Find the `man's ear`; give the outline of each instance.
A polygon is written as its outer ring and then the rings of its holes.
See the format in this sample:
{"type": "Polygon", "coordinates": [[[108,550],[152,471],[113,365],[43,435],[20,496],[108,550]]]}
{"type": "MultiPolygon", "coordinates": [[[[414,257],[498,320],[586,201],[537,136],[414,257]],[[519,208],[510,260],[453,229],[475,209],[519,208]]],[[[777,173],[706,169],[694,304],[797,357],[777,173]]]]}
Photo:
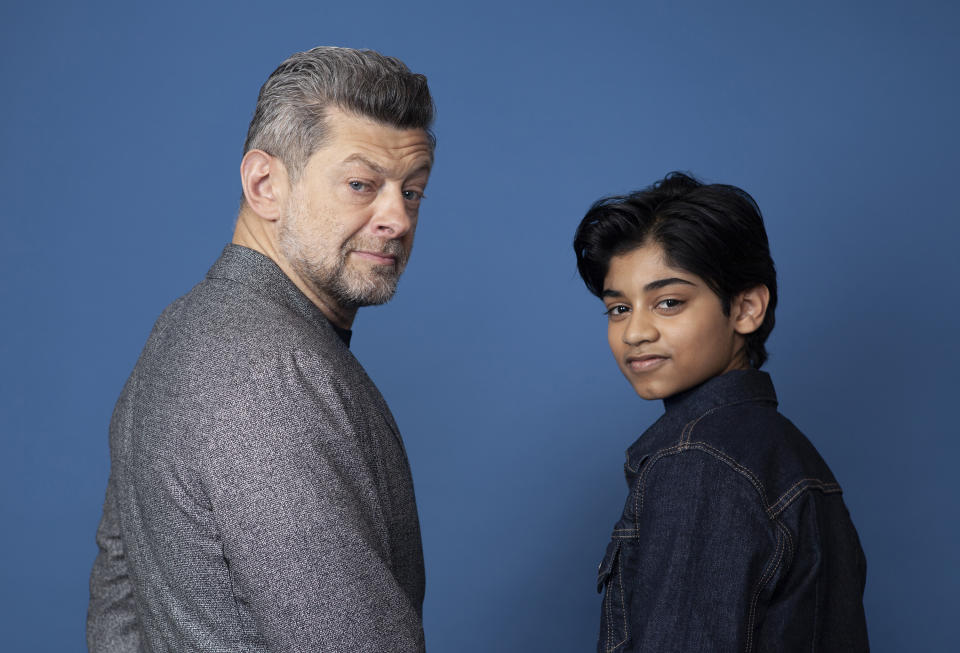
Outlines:
{"type": "Polygon", "coordinates": [[[741,335],[746,335],[754,332],[763,324],[770,297],[770,292],[766,285],[761,284],[740,293],[734,299],[731,304],[731,314],[734,324],[734,330],[741,335]]]}
{"type": "Polygon", "coordinates": [[[261,150],[253,149],[244,154],[241,164],[241,178],[243,190],[247,205],[260,217],[270,221],[275,221],[281,217],[289,187],[287,172],[280,158],[272,156],[261,150]]]}

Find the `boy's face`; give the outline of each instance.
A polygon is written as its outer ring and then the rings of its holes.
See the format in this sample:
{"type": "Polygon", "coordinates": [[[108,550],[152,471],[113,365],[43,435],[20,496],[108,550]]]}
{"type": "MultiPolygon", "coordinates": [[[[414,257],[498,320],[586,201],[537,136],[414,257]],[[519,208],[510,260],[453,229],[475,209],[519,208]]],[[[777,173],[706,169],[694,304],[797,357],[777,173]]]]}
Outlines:
{"type": "Polygon", "coordinates": [[[620,369],[638,394],[645,399],[662,399],[695,386],[727,371],[748,367],[742,353],[744,338],[739,331],[736,306],[729,316],[724,315],[720,298],[697,275],[666,265],[660,245],[649,244],[612,258],[604,284],[602,298],[607,308],[609,344],[620,369]]]}

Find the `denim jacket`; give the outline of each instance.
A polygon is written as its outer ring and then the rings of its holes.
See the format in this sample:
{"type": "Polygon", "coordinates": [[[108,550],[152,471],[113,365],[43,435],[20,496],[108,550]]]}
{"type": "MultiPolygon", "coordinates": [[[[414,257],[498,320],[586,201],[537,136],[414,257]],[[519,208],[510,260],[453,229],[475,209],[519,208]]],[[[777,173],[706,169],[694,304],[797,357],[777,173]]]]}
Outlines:
{"type": "Polygon", "coordinates": [[[862,600],[867,564],[836,479],[811,443],[792,423],[777,412],[777,400],[769,374],[743,369],[715,377],[697,387],[664,400],[666,413],[627,450],[625,472],[630,494],[599,568],[598,591],[604,590],[598,652],[725,652],[790,651],[855,653],[869,650],[862,600]]]}

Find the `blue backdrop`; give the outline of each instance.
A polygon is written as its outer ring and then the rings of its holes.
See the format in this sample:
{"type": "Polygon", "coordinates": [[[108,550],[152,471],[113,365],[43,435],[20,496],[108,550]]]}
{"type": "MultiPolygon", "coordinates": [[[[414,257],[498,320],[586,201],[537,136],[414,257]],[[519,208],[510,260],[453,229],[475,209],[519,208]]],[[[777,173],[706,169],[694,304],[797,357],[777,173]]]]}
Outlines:
{"type": "Polygon", "coordinates": [[[783,290],[769,363],[786,413],[812,438],[840,480],[870,563],[865,605],[874,651],[952,651],[960,580],[955,469],[960,447],[955,415],[960,317],[957,288],[960,11],[950,2],[663,2],[408,2],[4,2],[0,10],[0,183],[3,219],[0,240],[0,403],[2,426],[0,485],[0,648],[6,651],[82,651],[88,576],[108,469],[107,426],[112,406],[159,311],[198,281],[233,232],[242,142],[260,83],[287,54],[319,44],[370,47],[401,58],[428,76],[439,108],[437,166],[422,211],[414,257],[394,302],[358,316],[353,349],[387,397],[405,434],[419,498],[428,576],[425,627],[432,651],[589,651],[594,645],[599,614],[595,570],[623,501],[622,452],[661,410],[635,397],[607,352],[602,308],[577,279],[569,240],[583,211],[599,196],[644,186],[673,168],[745,187],[765,212],[783,290]]]}

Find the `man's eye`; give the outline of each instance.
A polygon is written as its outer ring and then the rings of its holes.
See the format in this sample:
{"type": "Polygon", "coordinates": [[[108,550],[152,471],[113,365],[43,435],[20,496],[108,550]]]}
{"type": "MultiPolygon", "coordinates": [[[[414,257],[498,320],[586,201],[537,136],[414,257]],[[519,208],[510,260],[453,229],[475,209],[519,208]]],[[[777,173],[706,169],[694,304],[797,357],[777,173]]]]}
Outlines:
{"type": "Polygon", "coordinates": [[[356,191],[361,192],[368,189],[369,185],[365,182],[353,180],[348,182],[348,184],[351,188],[356,191]]]}
{"type": "Polygon", "coordinates": [[[404,199],[408,201],[418,201],[424,198],[424,196],[421,192],[414,190],[404,190],[403,195],[404,199]]]}

